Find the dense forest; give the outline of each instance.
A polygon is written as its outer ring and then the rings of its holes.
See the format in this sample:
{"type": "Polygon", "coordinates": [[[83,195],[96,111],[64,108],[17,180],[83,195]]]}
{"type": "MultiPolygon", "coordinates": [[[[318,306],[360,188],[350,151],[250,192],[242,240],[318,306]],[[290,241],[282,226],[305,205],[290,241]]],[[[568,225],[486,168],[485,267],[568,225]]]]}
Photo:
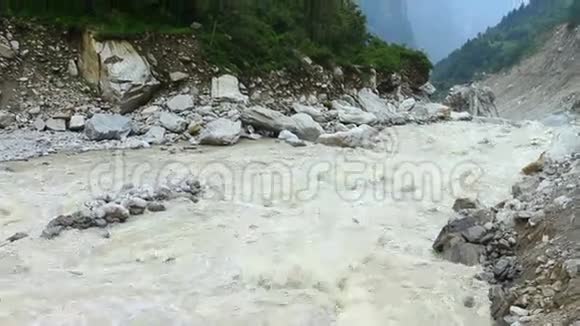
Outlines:
{"type": "Polygon", "coordinates": [[[495,27],[489,29],[484,33],[471,40],[436,65],[432,77],[439,89],[446,89],[455,84],[465,83],[478,78],[484,73],[492,73],[514,65],[527,55],[533,52],[542,42],[542,37],[555,26],[565,22],[569,17],[573,17],[574,7],[577,13],[580,0],[531,0],[527,6],[523,6],[511,12],[495,27]]]}
{"type": "Polygon", "coordinates": [[[190,25],[194,22],[200,23],[198,33],[208,60],[216,64],[238,70],[270,70],[297,64],[296,50],[309,56],[319,63],[329,65],[333,64],[348,65],[356,64],[371,65],[382,71],[418,70],[427,76],[432,66],[423,53],[398,45],[386,43],[368,34],[366,19],[355,2],[348,0],[124,0],[0,0],[0,10],[3,15],[32,18],[73,26],[94,29],[102,38],[129,37],[147,32],[174,33],[191,33],[190,25]]]}

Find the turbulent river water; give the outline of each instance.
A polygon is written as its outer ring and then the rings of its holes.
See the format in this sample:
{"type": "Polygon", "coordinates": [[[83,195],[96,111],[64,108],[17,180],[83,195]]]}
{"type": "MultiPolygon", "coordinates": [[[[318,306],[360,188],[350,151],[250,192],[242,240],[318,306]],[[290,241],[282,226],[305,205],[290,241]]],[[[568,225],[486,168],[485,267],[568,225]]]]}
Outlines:
{"type": "Polygon", "coordinates": [[[391,128],[384,132],[381,150],[340,149],[316,145],[296,149],[272,140],[245,141],[233,147],[178,151],[175,155],[160,149],[120,152],[92,152],[75,155],[60,154],[24,162],[0,163],[0,236],[5,239],[16,232],[26,232],[31,236],[0,248],[0,325],[342,325],[491,325],[486,284],[473,278],[479,269],[444,262],[434,255],[430,247],[442,226],[454,215],[450,207],[456,197],[475,196],[490,206],[506,198],[522,167],[537,158],[551,140],[550,133],[540,125],[529,123],[520,128],[514,126],[456,122],[452,123],[391,128]],[[125,184],[152,185],[179,178],[185,173],[198,174],[208,189],[205,196],[197,205],[185,200],[171,201],[167,211],[131,218],[127,223],[109,228],[110,238],[103,237],[103,230],[68,231],[54,241],[38,237],[48,221],[59,214],[72,211],[97,194],[125,184]],[[463,301],[470,296],[475,298],[474,308],[465,307],[463,301]]]}

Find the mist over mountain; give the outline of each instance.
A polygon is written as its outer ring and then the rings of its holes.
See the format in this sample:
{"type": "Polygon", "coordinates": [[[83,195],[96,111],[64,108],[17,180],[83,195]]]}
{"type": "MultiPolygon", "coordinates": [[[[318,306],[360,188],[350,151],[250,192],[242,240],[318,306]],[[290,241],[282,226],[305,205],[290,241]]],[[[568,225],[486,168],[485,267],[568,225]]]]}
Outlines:
{"type": "Polygon", "coordinates": [[[496,25],[508,12],[519,7],[528,0],[495,0],[477,1],[455,0],[360,0],[361,9],[367,15],[371,31],[388,41],[405,44],[425,50],[428,54],[432,61],[436,62],[444,58],[454,50],[460,47],[469,39],[484,31],[489,27],[496,25]]]}

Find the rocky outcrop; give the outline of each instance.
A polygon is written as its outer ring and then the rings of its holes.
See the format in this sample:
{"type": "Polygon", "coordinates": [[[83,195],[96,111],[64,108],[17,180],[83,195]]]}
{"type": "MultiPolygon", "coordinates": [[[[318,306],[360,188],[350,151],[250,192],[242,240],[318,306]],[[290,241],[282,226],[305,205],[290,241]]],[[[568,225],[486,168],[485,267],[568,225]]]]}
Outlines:
{"type": "Polygon", "coordinates": [[[462,112],[467,112],[474,116],[495,117],[500,117],[495,102],[495,96],[493,92],[489,87],[481,86],[477,84],[473,84],[468,86],[460,85],[455,86],[449,91],[449,95],[445,99],[444,104],[450,107],[455,111],[462,112]]]}
{"type": "Polygon", "coordinates": [[[404,124],[405,120],[404,116],[397,112],[397,108],[393,105],[387,101],[381,98],[375,93],[368,89],[361,89],[358,94],[358,100],[365,111],[370,113],[374,115],[377,119],[378,123],[387,125],[391,125],[404,124]]]}
{"type": "Polygon", "coordinates": [[[132,131],[132,124],[131,119],[120,115],[108,114],[97,114],[87,121],[85,128],[85,135],[91,140],[101,141],[102,140],[121,140],[126,138],[132,131]]]}
{"type": "Polygon", "coordinates": [[[222,100],[234,102],[247,102],[249,98],[241,93],[239,87],[239,83],[238,79],[234,76],[230,75],[223,75],[219,77],[213,77],[211,85],[211,92],[212,98],[218,100],[222,100]]]}
{"type": "Polygon", "coordinates": [[[329,146],[354,148],[359,147],[371,147],[375,142],[375,138],[378,134],[378,130],[374,128],[367,125],[362,125],[347,131],[343,131],[330,134],[325,134],[320,136],[317,141],[318,143],[329,146]]]}
{"type": "Polygon", "coordinates": [[[148,101],[161,83],[153,75],[150,65],[145,57],[141,56],[129,42],[113,40],[103,41],[97,41],[91,33],[87,32],[83,36],[79,61],[79,68],[82,75],[89,83],[97,87],[102,96],[113,103],[119,106],[121,113],[130,112],[148,101]]]}
{"type": "Polygon", "coordinates": [[[71,214],[61,215],[50,221],[43,231],[41,237],[48,239],[54,239],[68,229],[74,229],[83,230],[91,228],[104,228],[112,224],[124,223],[132,216],[144,214],[146,210],[153,212],[165,211],[165,208],[162,202],[179,197],[187,198],[194,202],[198,202],[203,190],[199,181],[192,178],[188,178],[177,184],[162,185],[155,189],[149,187],[137,188],[132,185],[126,185],[117,195],[107,194],[99,196],[92,200],[88,201],[84,204],[84,208],[71,214]]]}
{"type": "Polygon", "coordinates": [[[242,126],[240,121],[234,122],[228,119],[220,118],[209,123],[204,129],[201,133],[199,140],[201,144],[210,145],[216,145],[220,146],[227,145],[232,145],[238,142],[242,132],[242,126]]]}

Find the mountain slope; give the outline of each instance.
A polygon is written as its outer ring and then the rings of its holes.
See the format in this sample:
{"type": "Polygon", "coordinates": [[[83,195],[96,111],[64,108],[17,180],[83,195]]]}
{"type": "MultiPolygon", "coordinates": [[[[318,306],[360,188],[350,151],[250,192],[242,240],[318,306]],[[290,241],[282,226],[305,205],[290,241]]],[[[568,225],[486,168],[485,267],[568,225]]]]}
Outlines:
{"type": "Polygon", "coordinates": [[[515,119],[547,119],[548,124],[569,119],[564,112],[570,110],[577,113],[580,108],[580,29],[571,30],[563,25],[558,27],[540,50],[535,54],[526,59],[506,72],[493,75],[483,82],[496,93],[498,109],[503,117],[515,119]],[[555,117],[553,113],[559,113],[555,117]]]}
{"type": "Polygon", "coordinates": [[[517,63],[524,57],[534,52],[542,42],[541,36],[549,31],[554,27],[567,19],[571,0],[532,0],[529,5],[521,7],[511,12],[495,27],[488,30],[474,39],[467,42],[464,46],[436,65],[432,78],[440,89],[446,89],[455,84],[465,83],[486,73],[493,73],[512,66],[517,63]]]}

